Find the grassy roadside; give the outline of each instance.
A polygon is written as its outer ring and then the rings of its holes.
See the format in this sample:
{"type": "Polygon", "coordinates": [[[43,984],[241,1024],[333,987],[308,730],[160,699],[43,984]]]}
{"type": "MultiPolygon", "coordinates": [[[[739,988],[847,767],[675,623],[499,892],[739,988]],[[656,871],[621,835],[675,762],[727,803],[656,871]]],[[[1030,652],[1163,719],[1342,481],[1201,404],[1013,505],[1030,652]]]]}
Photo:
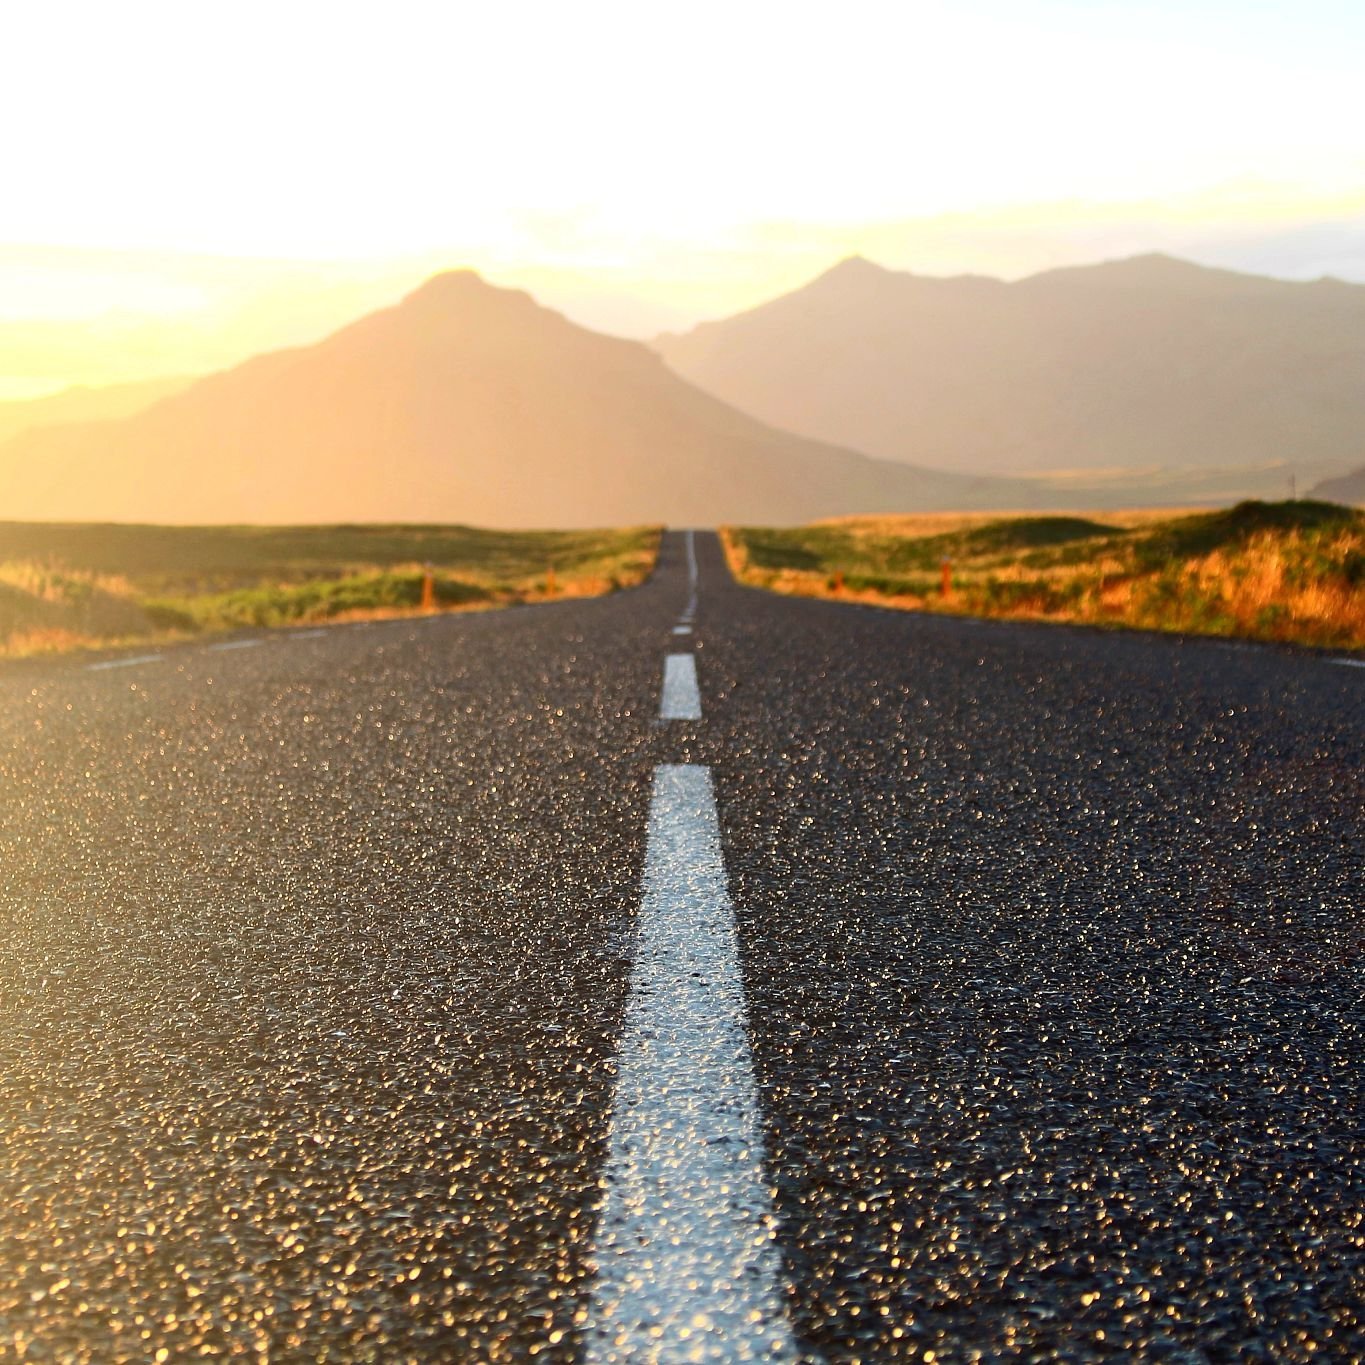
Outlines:
{"type": "Polygon", "coordinates": [[[633,528],[575,532],[504,532],[452,526],[193,527],[68,524],[0,523],[0,658],[202,636],[240,629],[398,616],[420,612],[426,564],[432,564],[436,606],[443,610],[474,610],[557,597],[595,596],[640,582],[651,571],[657,555],[659,528],[633,528]]]}
{"type": "Polygon", "coordinates": [[[1225,510],[1179,515],[1167,513],[1109,513],[1086,516],[855,518],[788,529],[725,527],[721,535],[732,570],[740,581],[784,593],[865,601],[916,610],[1195,633],[1347,649],[1365,649],[1365,512],[1319,501],[1247,502],[1225,510]],[[951,562],[951,592],[941,595],[941,564],[951,562]]]}

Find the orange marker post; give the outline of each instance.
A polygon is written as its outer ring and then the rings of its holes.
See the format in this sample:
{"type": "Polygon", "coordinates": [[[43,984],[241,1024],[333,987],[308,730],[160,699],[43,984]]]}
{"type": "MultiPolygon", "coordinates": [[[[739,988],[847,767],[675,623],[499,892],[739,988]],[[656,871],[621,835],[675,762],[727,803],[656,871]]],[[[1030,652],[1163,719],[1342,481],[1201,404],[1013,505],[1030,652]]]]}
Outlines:
{"type": "Polygon", "coordinates": [[[952,564],[950,559],[944,557],[941,561],[941,596],[945,598],[951,595],[952,587],[951,581],[952,573],[952,564]]]}
{"type": "Polygon", "coordinates": [[[556,578],[554,565],[550,564],[547,569],[545,590],[548,596],[553,596],[556,592],[556,578]]]}
{"type": "Polygon", "coordinates": [[[832,589],[835,594],[839,594],[843,593],[845,585],[845,578],[843,570],[837,570],[834,575],[832,585],[832,589]]]}
{"type": "Polygon", "coordinates": [[[422,594],[421,605],[423,610],[430,611],[435,610],[435,598],[433,566],[429,563],[425,567],[422,586],[422,594]]]}

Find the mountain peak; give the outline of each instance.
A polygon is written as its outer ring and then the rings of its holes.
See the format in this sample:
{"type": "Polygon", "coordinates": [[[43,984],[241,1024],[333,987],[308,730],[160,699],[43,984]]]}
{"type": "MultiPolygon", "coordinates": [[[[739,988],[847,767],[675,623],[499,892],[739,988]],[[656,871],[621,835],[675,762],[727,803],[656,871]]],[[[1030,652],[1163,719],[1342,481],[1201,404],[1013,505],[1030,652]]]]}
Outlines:
{"type": "MultiPolygon", "coordinates": [[[[1357,458],[1365,416],[1365,288],[1282,282],[1155,253],[1048,271],[1009,282],[881,270],[857,259],[843,263],[807,286],[659,345],[675,372],[771,425],[889,459],[986,475],[1118,470],[1135,503],[1151,500],[1159,478],[1170,489],[1217,489],[1199,497],[1262,495],[1291,454],[1305,483],[1309,464],[1325,472],[1357,458]]],[[[1057,482],[1050,497],[1082,485],[1057,482]]]]}
{"type": "Polygon", "coordinates": [[[486,307],[500,303],[538,308],[527,292],[493,285],[472,268],[458,268],[439,272],[426,280],[402,300],[402,307],[486,307]]]}
{"type": "Polygon", "coordinates": [[[1118,263],[1149,268],[1168,268],[1172,267],[1198,269],[1193,263],[1170,253],[1158,251],[1151,251],[1124,258],[1118,263]]]}
{"type": "Polygon", "coordinates": [[[859,254],[853,254],[841,260],[817,278],[821,280],[836,280],[844,282],[880,279],[894,273],[859,254]]]}
{"type": "Polygon", "coordinates": [[[1162,252],[1152,252],[1086,265],[1061,267],[1028,277],[1019,283],[1027,287],[1039,283],[1048,284],[1064,281],[1074,285],[1129,288],[1163,287],[1188,292],[1193,291],[1206,292],[1219,289],[1272,286],[1277,282],[1222,268],[1207,266],[1162,252]]]}
{"type": "Polygon", "coordinates": [[[875,462],[845,448],[812,442],[772,428],[685,383],[638,342],[608,337],[577,326],[519,291],[496,288],[471,271],[448,271],[428,280],[400,304],[371,313],[315,344],[260,357],[198,381],[170,401],[118,421],[57,426],[21,434],[0,453],[0,505],[6,517],[33,520],[217,522],[448,522],[500,526],[591,527],[646,524],[787,523],[858,511],[893,511],[967,482],[875,462]]]}
{"type": "Polygon", "coordinates": [[[1097,265],[1095,269],[1132,274],[1173,277],[1182,275],[1191,277],[1202,276],[1212,273],[1212,268],[1199,265],[1191,261],[1163,252],[1149,252],[1097,265]]]}

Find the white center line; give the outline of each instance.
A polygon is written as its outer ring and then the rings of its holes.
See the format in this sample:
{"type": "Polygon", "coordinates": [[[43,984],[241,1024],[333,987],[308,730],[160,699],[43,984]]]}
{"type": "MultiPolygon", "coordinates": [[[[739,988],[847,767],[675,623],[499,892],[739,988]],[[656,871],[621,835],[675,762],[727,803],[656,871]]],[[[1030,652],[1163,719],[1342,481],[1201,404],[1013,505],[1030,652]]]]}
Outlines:
{"type": "Polygon", "coordinates": [[[253,647],[261,645],[263,641],[259,639],[248,639],[229,641],[207,645],[205,648],[210,651],[219,652],[253,647]]]}
{"type": "Polygon", "coordinates": [[[681,636],[690,635],[692,632],[692,627],[688,625],[677,625],[672,630],[672,635],[681,636]]]}
{"type": "Polygon", "coordinates": [[[94,663],[87,665],[87,671],[99,671],[131,666],[161,660],[163,656],[159,654],[146,654],[148,655],[133,656],[94,663]]]}
{"type": "Polygon", "coordinates": [[[654,771],[637,952],[624,1024],[595,1252],[596,1276],[585,1342],[585,1363],[795,1361],[798,1356],[781,1301],[782,1266],[774,1240],[776,1227],[765,1171],[733,911],[728,893],[710,770],[700,765],[661,765],[654,771]]]}
{"type": "Polygon", "coordinates": [[[674,653],[666,656],[660,712],[660,718],[666,720],[701,719],[701,707],[694,655],[690,653],[674,653]]]}
{"type": "Polygon", "coordinates": [[[684,622],[690,622],[697,608],[699,576],[695,547],[695,531],[690,529],[686,533],[686,550],[688,567],[689,599],[681,618],[684,622]]]}

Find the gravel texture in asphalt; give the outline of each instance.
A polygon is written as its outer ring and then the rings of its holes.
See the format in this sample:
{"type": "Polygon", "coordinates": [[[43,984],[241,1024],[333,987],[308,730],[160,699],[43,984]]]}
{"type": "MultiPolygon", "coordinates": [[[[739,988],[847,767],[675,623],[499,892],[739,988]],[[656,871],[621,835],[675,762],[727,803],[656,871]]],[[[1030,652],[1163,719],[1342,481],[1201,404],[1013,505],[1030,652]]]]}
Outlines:
{"type": "Polygon", "coordinates": [[[1364,674],[1313,656],[1154,637],[934,618],[762,595],[729,582],[714,537],[697,536],[701,586],[693,636],[672,634],[689,595],[682,537],[669,536],[650,584],[603,600],[270,637],[249,649],[170,648],[146,662],[94,672],[75,662],[6,666],[0,689],[0,1360],[129,1362],[241,1356],[283,1361],[575,1360],[579,1354],[654,773],[659,763],[709,764],[720,812],[790,1319],[804,1350],[824,1361],[1148,1358],[1197,1362],[1365,1358],[1364,674]],[[665,654],[695,650],[702,719],[658,720],[665,654]]]}

